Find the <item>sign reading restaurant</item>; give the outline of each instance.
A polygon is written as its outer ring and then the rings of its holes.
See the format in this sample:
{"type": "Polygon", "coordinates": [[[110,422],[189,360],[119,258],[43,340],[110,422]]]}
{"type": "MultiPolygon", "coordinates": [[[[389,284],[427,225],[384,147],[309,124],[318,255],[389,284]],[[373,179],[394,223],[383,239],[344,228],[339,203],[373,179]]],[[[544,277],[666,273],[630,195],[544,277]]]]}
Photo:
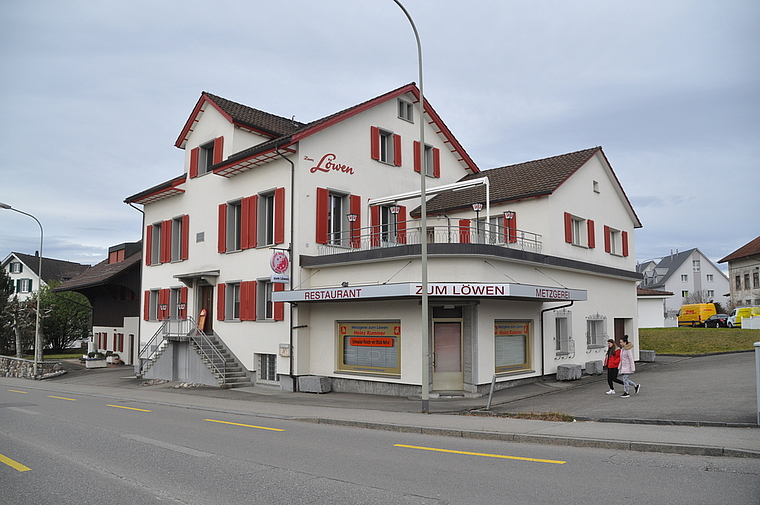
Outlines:
{"type": "MultiPolygon", "coordinates": [[[[428,283],[428,296],[435,297],[478,297],[517,298],[553,301],[587,301],[587,294],[586,290],[518,284],[444,283],[428,283]]],[[[360,300],[378,298],[403,297],[416,297],[422,295],[422,286],[418,283],[403,283],[399,284],[375,285],[284,291],[272,293],[273,301],[280,302],[311,301],[360,300]]]]}

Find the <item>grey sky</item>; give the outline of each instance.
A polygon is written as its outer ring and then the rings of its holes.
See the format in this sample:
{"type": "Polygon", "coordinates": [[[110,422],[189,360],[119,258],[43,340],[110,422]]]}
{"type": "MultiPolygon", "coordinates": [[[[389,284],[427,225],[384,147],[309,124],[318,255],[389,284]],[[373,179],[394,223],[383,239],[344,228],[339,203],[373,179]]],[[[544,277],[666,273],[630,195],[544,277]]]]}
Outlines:
{"type": "MultiPolygon", "coordinates": [[[[0,10],[0,151],[0,200],[38,217],[45,228],[45,256],[85,263],[100,262],[109,246],[141,238],[141,214],[122,203],[124,198],[183,173],[183,152],[173,145],[202,90],[305,123],[417,80],[416,45],[407,19],[392,0],[182,1],[44,1],[4,2],[0,10]]],[[[423,39],[425,95],[482,170],[602,145],[644,227],[635,233],[637,259],[643,260],[698,246],[714,262],[760,234],[760,4],[756,0],[662,1],[404,0],[423,39]]],[[[12,251],[32,253],[39,247],[38,227],[30,218],[0,209],[0,257],[12,251]]]]}

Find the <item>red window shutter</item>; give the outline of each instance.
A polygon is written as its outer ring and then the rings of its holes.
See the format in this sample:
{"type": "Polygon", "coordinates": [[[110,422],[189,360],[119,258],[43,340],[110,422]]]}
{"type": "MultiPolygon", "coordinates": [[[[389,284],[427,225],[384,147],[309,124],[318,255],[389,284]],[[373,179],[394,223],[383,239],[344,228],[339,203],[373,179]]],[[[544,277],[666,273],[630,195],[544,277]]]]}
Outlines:
{"type": "Polygon", "coordinates": [[[188,288],[183,286],[180,290],[180,296],[179,303],[181,304],[178,310],[178,315],[180,319],[187,319],[187,310],[188,288]]]}
{"type": "Polygon", "coordinates": [[[380,242],[380,206],[373,206],[370,211],[371,225],[371,247],[378,247],[380,242]]]}
{"type": "MultiPolygon", "coordinates": [[[[280,321],[284,320],[284,302],[273,302],[273,316],[275,321],[280,321]]],[[[273,291],[278,292],[284,290],[284,283],[275,283],[273,287],[273,291]]]]}
{"type": "Polygon", "coordinates": [[[145,259],[145,265],[150,267],[151,263],[152,243],[152,232],[153,228],[151,224],[146,227],[146,236],[145,259]]]}
{"type": "Polygon", "coordinates": [[[406,206],[399,206],[400,208],[399,212],[397,215],[397,242],[401,244],[406,244],[406,230],[407,210],[406,206]]]}
{"type": "Polygon", "coordinates": [[[171,262],[172,242],[172,220],[167,220],[162,222],[161,229],[161,249],[160,253],[161,259],[160,258],[161,263],[167,263],[171,262]]]}
{"type": "Polygon", "coordinates": [[[605,225],[604,228],[604,240],[605,252],[611,253],[611,235],[609,226],[605,225]]]}
{"type": "Polygon", "coordinates": [[[595,248],[595,231],[594,220],[588,220],[587,223],[588,246],[591,249],[595,248]]]}
{"type": "Polygon", "coordinates": [[[183,215],[181,220],[182,232],[182,239],[180,257],[181,260],[187,260],[189,256],[189,215],[183,215]]]}
{"type": "Polygon", "coordinates": [[[513,213],[512,217],[507,219],[507,218],[504,219],[505,229],[505,234],[504,238],[505,242],[509,243],[513,243],[517,242],[517,234],[516,213],[513,213]]]}
{"type": "Polygon", "coordinates": [[[402,149],[401,136],[397,134],[393,134],[394,148],[394,166],[402,166],[402,149]]]}
{"type": "Polygon", "coordinates": [[[241,321],[256,321],[256,295],[257,281],[247,281],[245,282],[241,282],[240,287],[240,317],[241,321]]]}
{"type": "Polygon", "coordinates": [[[440,149],[436,148],[433,148],[433,176],[436,178],[440,178],[440,149]]]}
{"type": "Polygon", "coordinates": [[[565,211],[564,216],[565,242],[569,243],[573,243],[572,230],[572,215],[565,211]]]}
{"type": "Polygon", "coordinates": [[[159,304],[158,312],[159,316],[158,319],[162,321],[169,318],[169,311],[170,289],[160,289],[159,292],[158,302],[159,304]]]}
{"type": "Polygon", "coordinates": [[[371,158],[375,160],[380,160],[380,135],[379,128],[371,125],[371,158]]]}
{"type": "Polygon", "coordinates": [[[317,206],[316,213],[316,242],[322,244],[328,244],[328,225],[329,203],[329,191],[325,188],[317,188],[317,197],[316,202],[317,206]]]}
{"type": "Polygon", "coordinates": [[[220,282],[217,286],[217,305],[216,309],[217,315],[217,320],[221,321],[225,321],[225,300],[226,284],[220,282]]]}
{"type": "Polygon", "coordinates": [[[243,198],[241,202],[241,249],[255,248],[257,245],[257,221],[258,199],[258,194],[251,197],[243,198]]]}
{"type": "Polygon", "coordinates": [[[629,255],[628,240],[628,232],[626,231],[622,231],[621,233],[622,245],[622,253],[625,258],[629,255]]]}
{"type": "Polygon", "coordinates": [[[213,164],[221,163],[223,159],[223,155],[224,137],[218,137],[214,139],[213,154],[213,164]]]}
{"type": "Polygon", "coordinates": [[[355,222],[349,222],[350,236],[350,245],[355,248],[359,248],[361,239],[360,237],[361,221],[361,196],[352,194],[349,198],[350,213],[356,214],[357,218],[355,222]]]}
{"type": "Polygon", "coordinates": [[[143,315],[143,319],[147,322],[150,318],[150,294],[151,294],[149,290],[144,291],[143,315]]]}
{"type": "Polygon", "coordinates": [[[197,147],[192,149],[190,153],[190,157],[189,174],[190,178],[194,178],[198,176],[199,157],[200,149],[197,147]]]}
{"type": "Polygon", "coordinates": [[[218,253],[226,253],[226,232],[227,210],[227,203],[219,204],[218,211],[218,253]]]}
{"type": "Polygon", "coordinates": [[[414,170],[417,172],[421,172],[421,165],[420,146],[420,142],[418,141],[414,141],[413,145],[414,151],[414,170]]]}
{"type": "Polygon", "coordinates": [[[470,243],[470,219],[460,219],[459,222],[459,227],[460,243],[470,243]]]}
{"type": "Polygon", "coordinates": [[[285,187],[280,187],[275,190],[274,197],[274,244],[283,244],[285,241],[285,187]]]}

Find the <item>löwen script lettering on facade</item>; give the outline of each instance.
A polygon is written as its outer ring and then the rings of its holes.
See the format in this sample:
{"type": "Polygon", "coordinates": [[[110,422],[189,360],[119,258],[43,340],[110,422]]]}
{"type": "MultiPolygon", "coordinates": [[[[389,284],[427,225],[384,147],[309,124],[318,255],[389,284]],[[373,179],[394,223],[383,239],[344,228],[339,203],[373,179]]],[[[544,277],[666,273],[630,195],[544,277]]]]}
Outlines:
{"type": "Polygon", "coordinates": [[[331,153],[328,153],[323,156],[317,164],[310,169],[311,174],[318,171],[323,172],[337,171],[351,175],[353,175],[354,171],[353,167],[343,164],[335,163],[336,155],[331,153]]]}

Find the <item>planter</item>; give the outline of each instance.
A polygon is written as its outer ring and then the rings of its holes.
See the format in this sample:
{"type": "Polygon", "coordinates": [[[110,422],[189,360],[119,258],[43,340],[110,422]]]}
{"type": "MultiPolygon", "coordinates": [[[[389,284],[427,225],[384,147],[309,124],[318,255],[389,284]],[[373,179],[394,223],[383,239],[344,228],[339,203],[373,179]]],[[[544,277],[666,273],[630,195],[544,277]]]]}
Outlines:
{"type": "Polygon", "coordinates": [[[91,368],[102,368],[107,366],[106,360],[104,359],[87,359],[86,362],[86,368],[90,369],[91,368]]]}

